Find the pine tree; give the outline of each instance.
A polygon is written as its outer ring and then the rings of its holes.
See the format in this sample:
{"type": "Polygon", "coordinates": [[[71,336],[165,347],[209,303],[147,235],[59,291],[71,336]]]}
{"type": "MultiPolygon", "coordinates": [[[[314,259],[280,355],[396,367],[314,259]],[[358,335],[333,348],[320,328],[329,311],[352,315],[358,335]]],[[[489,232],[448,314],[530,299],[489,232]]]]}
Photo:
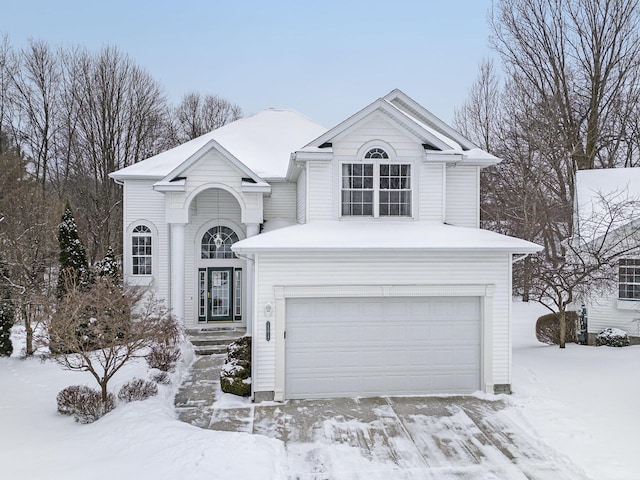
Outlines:
{"type": "Polygon", "coordinates": [[[11,297],[11,290],[7,280],[8,272],[6,261],[0,257],[0,356],[11,356],[13,349],[10,337],[10,330],[14,322],[15,314],[15,309],[13,301],[11,297]]]}
{"type": "Polygon", "coordinates": [[[68,285],[77,285],[80,287],[87,287],[90,283],[90,278],[85,248],[79,238],[77,226],[68,200],[58,230],[58,238],[60,249],[60,257],[59,255],[60,266],[57,289],[57,294],[59,298],[65,295],[68,285]]]}
{"type": "Polygon", "coordinates": [[[119,269],[114,250],[113,250],[112,246],[109,246],[105,255],[103,259],[97,263],[97,272],[100,277],[108,277],[116,281],[120,280],[119,279],[119,269]]]}

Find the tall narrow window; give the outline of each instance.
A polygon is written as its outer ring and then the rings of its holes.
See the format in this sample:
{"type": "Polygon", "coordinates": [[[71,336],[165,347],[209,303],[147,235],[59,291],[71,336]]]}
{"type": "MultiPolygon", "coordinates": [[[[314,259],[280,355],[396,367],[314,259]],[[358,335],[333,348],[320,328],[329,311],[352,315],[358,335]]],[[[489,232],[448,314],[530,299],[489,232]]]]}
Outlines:
{"type": "Polygon", "coordinates": [[[137,225],[132,232],[132,275],[152,275],[152,234],[150,228],[144,225],[137,225]]]}
{"type": "Polygon", "coordinates": [[[200,268],[198,274],[198,282],[199,294],[198,313],[199,321],[206,321],[207,297],[207,292],[206,269],[200,268]]]}
{"type": "Polygon", "coordinates": [[[407,164],[380,164],[379,169],[379,216],[411,216],[411,166],[407,164]]]}
{"type": "Polygon", "coordinates": [[[353,164],[342,164],[342,215],[357,216],[373,216],[374,194],[374,189],[373,164],[353,164]]]}
{"type": "Polygon", "coordinates": [[[236,268],[234,271],[235,278],[234,295],[234,306],[236,320],[240,318],[242,314],[242,269],[236,268]]]}

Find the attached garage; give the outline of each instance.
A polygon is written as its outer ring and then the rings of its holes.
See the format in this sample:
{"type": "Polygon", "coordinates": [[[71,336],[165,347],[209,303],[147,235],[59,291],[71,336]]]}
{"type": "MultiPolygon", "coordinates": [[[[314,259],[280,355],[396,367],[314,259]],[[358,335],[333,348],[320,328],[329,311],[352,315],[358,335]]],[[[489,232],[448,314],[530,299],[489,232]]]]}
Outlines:
{"type": "Polygon", "coordinates": [[[287,298],[286,303],[285,377],[285,397],[289,399],[392,395],[417,395],[447,393],[467,394],[481,389],[482,337],[482,313],[481,296],[387,297],[287,298]]]}

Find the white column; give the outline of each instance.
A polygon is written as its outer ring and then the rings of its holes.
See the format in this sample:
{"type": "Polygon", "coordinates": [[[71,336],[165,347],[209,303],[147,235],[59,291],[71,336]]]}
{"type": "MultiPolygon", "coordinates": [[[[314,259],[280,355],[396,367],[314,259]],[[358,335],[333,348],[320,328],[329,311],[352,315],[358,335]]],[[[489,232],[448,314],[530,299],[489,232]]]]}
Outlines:
{"type": "Polygon", "coordinates": [[[172,282],[171,303],[174,315],[183,326],[185,325],[185,252],[184,246],[185,244],[185,224],[181,223],[171,223],[171,266],[172,282]]]}
{"type": "MultiPolygon", "coordinates": [[[[246,301],[247,308],[246,325],[247,331],[247,335],[251,336],[253,332],[254,328],[256,306],[255,289],[255,272],[254,255],[247,255],[247,265],[246,269],[247,275],[247,303],[246,301]]],[[[247,237],[251,237],[257,235],[259,232],[259,224],[255,223],[246,224],[247,237]]]]}

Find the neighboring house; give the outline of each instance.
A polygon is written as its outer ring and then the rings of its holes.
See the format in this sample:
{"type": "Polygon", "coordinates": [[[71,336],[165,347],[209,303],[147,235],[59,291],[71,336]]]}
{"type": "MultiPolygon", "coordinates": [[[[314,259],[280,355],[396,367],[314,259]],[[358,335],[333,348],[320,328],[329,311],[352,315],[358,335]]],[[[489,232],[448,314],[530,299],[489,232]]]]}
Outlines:
{"type": "MultiPolygon", "coordinates": [[[[640,200],[640,168],[615,168],[577,171],[576,178],[574,209],[574,229],[583,241],[607,245],[602,239],[606,238],[617,243],[632,236],[638,228],[637,223],[639,211],[637,205],[640,200]]],[[[631,251],[617,259],[618,264],[616,288],[608,294],[602,292],[603,288],[593,288],[588,292],[584,302],[586,308],[588,340],[590,344],[594,343],[596,334],[609,327],[625,330],[634,343],[640,343],[640,247],[635,253],[631,251]]],[[[630,247],[625,244],[625,251],[630,247]]],[[[574,305],[578,310],[581,305],[574,305]]]]}
{"type": "Polygon", "coordinates": [[[511,347],[510,320],[512,255],[540,251],[539,245],[479,229],[479,170],[498,163],[499,159],[481,150],[399,90],[394,90],[329,130],[290,110],[265,110],[110,175],[124,186],[124,269],[126,282],[152,286],[190,330],[241,324],[253,338],[253,400],[446,393],[509,392],[511,380],[511,347]]]}

